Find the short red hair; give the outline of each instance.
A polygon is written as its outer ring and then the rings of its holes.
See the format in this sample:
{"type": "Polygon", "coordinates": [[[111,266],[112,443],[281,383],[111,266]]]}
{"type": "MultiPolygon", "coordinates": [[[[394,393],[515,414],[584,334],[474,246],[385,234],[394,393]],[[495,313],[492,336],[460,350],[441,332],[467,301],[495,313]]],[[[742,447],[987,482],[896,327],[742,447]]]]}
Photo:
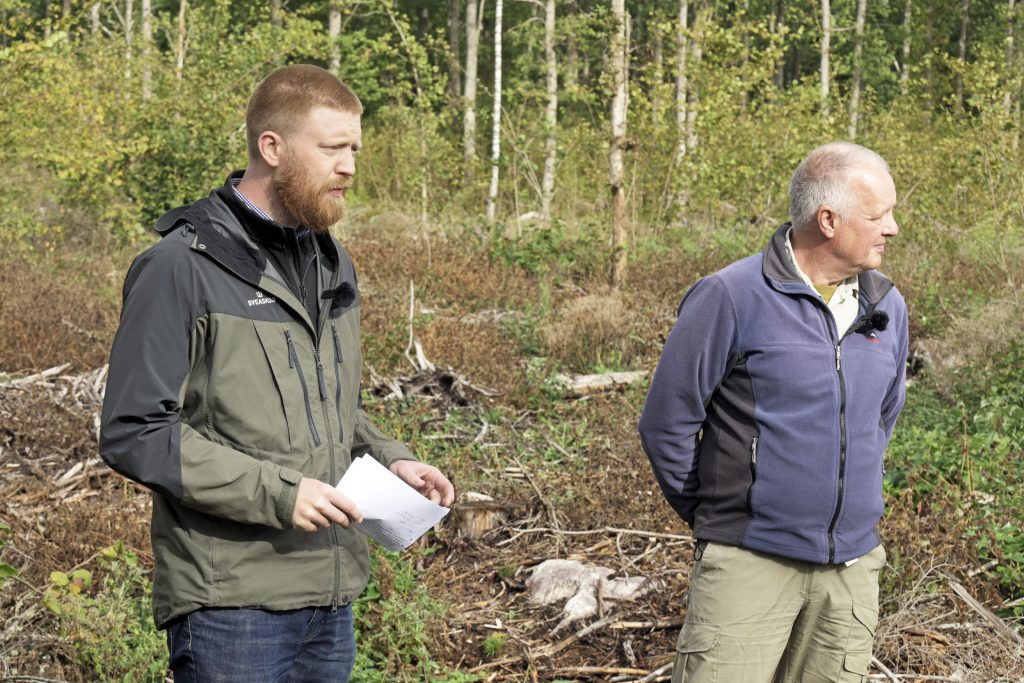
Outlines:
{"type": "Polygon", "coordinates": [[[351,88],[331,73],[319,67],[305,64],[284,66],[270,74],[257,85],[249,100],[246,113],[246,133],[249,159],[259,159],[259,138],[265,131],[272,131],[282,136],[286,136],[295,130],[296,126],[316,107],[326,107],[349,113],[362,114],[363,110],[362,104],[351,88]]]}

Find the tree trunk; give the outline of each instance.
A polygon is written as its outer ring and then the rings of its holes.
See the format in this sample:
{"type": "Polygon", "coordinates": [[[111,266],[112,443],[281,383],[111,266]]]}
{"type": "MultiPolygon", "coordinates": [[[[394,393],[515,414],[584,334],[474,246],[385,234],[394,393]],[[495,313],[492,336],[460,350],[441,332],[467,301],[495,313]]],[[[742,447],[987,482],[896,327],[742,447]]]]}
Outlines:
{"type": "Polygon", "coordinates": [[[851,141],[856,140],[858,129],[860,109],[860,97],[861,93],[863,46],[867,0],[858,0],[855,27],[851,91],[849,105],[849,117],[848,136],[851,141]]]}
{"type": "Polygon", "coordinates": [[[659,121],[661,111],[663,106],[662,85],[664,81],[664,64],[662,31],[655,21],[651,21],[648,27],[652,49],[651,62],[654,70],[651,92],[651,103],[652,117],[655,122],[659,121]]]}
{"type": "Polygon", "coordinates": [[[186,20],[187,0],[179,0],[179,10],[177,32],[176,59],[176,69],[175,73],[176,79],[180,82],[183,78],[183,73],[185,57],[186,41],[186,20]]]}
{"type": "Polygon", "coordinates": [[[1012,92],[1017,79],[1014,67],[1015,55],[1014,51],[1015,31],[1015,0],[1008,0],[1007,7],[1007,29],[1006,52],[1006,69],[1012,81],[1007,85],[1007,90],[1004,96],[1004,107],[1008,115],[1012,112],[1013,103],[1012,92]]]}
{"type": "Polygon", "coordinates": [[[461,28],[461,6],[462,0],[449,0],[449,17],[448,32],[450,55],[448,67],[449,76],[448,85],[448,93],[451,102],[456,103],[459,99],[462,91],[461,78],[460,50],[461,28]]]}
{"type": "MultiPolygon", "coordinates": [[[[564,89],[570,90],[576,87],[579,79],[579,58],[577,40],[574,32],[570,31],[566,38],[566,58],[562,71],[564,89]]],[[[576,2],[568,3],[569,11],[575,19],[578,14],[576,2]]]]}
{"type": "MultiPolygon", "coordinates": [[[[776,6],[774,33],[779,36],[784,36],[786,31],[785,14],[785,4],[784,0],[778,0],[776,6]]],[[[785,85],[785,79],[786,65],[788,57],[786,53],[793,48],[789,48],[783,53],[774,77],[774,82],[777,88],[782,89],[785,85]]]]}
{"type": "Polygon", "coordinates": [[[612,73],[613,93],[611,112],[611,123],[612,133],[609,160],[609,175],[612,203],[612,252],[610,282],[616,288],[623,282],[627,260],[627,234],[625,222],[626,215],[625,208],[626,196],[624,159],[627,110],[627,57],[626,20],[624,0],[612,0],[612,15],[615,27],[611,42],[609,60],[612,73]]]}
{"type": "Polygon", "coordinates": [[[339,41],[341,30],[341,18],[342,0],[329,0],[328,28],[329,50],[329,71],[337,77],[340,77],[340,58],[341,58],[339,41]]]}
{"type": "MultiPolygon", "coordinates": [[[[967,37],[969,18],[970,0],[962,0],[961,8],[962,13],[958,46],[958,60],[962,68],[966,67],[967,45],[967,37]]],[[[956,79],[956,99],[958,108],[962,110],[964,105],[964,87],[963,74],[962,69],[956,79]]]]}
{"type": "Polygon", "coordinates": [[[134,21],[134,5],[133,0],[125,0],[124,7],[124,15],[122,19],[125,41],[125,79],[130,80],[132,73],[133,45],[134,21]]]}
{"type": "MultiPolygon", "coordinates": [[[[741,4],[742,12],[742,18],[744,25],[742,35],[743,52],[742,63],[742,71],[745,79],[748,68],[750,59],[750,32],[747,27],[748,25],[750,10],[750,5],[749,0],[743,0],[741,4]]],[[[741,92],[741,102],[743,111],[747,111],[748,101],[748,91],[745,86],[741,92]]]]}
{"type": "Polygon", "coordinates": [[[271,0],[271,7],[270,22],[272,26],[281,26],[282,22],[282,13],[283,7],[282,0],[271,0]]]}
{"type": "Polygon", "coordinates": [[[676,128],[677,140],[676,161],[678,166],[687,154],[687,140],[686,131],[688,91],[687,56],[688,52],[688,20],[689,4],[688,0],[680,0],[678,20],[676,27],[676,128]]]}
{"type": "Polygon", "coordinates": [[[62,19],[66,20],[70,18],[71,10],[71,0],[63,0],[62,5],[62,19]]]}
{"type": "MultiPolygon", "coordinates": [[[[693,38],[688,42],[689,56],[687,62],[687,68],[693,70],[698,68],[702,61],[705,28],[712,8],[698,0],[693,25],[693,38]]],[[[689,79],[687,96],[688,96],[686,129],[688,150],[691,154],[697,149],[699,142],[697,131],[697,125],[698,111],[701,97],[699,89],[694,80],[689,79]]]]}
{"type": "Polygon", "coordinates": [[[900,72],[900,87],[902,95],[907,95],[909,85],[910,57],[911,50],[912,6],[912,0],[906,0],[904,10],[903,27],[902,60],[900,72]]]}
{"type": "Polygon", "coordinates": [[[50,12],[50,0],[44,0],[43,5],[43,23],[44,39],[49,39],[52,31],[50,12]]]}
{"type": "Polygon", "coordinates": [[[494,98],[492,122],[491,178],[487,206],[487,223],[493,226],[495,219],[499,177],[500,155],[501,94],[502,62],[502,20],[503,0],[496,0],[495,7],[494,68],[494,98]]]}
{"type": "Polygon", "coordinates": [[[464,106],[463,119],[463,131],[464,181],[467,186],[472,184],[475,176],[476,146],[476,115],[477,67],[478,49],[483,10],[479,4],[480,0],[468,0],[467,4],[465,24],[466,28],[466,53],[465,76],[463,99],[464,106]]]}
{"type": "Polygon", "coordinates": [[[558,73],[555,46],[555,23],[556,19],[555,0],[547,0],[545,18],[545,48],[547,67],[547,92],[548,98],[545,119],[546,135],[544,172],[542,182],[542,217],[545,222],[549,222],[551,217],[551,207],[554,193],[557,146],[558,73]]]}
{"type": "Polygon", "coordinates": [[[831,19],[830,0],[821,0],[822,19],[821,17],[822,35],[820,50],[820,89],[821,111],[822,116],[827,118],[829,114],[830,76],[830,59],[831,19]]]}
{"type": "Polygon", "coordinates": [[[152,42],[153,41],[152,22],[152,0],[141,0],[142,55],[142,98],[144,101],[149,100],[152,96],[152,70],[150,62],[152,42]]]}

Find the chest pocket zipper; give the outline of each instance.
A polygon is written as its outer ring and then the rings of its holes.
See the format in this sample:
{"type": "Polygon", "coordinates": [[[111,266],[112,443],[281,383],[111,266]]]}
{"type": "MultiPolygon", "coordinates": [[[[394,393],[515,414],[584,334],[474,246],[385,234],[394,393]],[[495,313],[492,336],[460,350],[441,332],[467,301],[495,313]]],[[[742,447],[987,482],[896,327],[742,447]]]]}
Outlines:
{"type": "Polygon", "coordinates": [[[340,368],[343,362],[343,357],[339,337],[335,326],[332,322],[331,326],[336,360],[334,366],[336,382],[335,401],[336,410],[339,428],[339,442],[344,441],[344,430],[342,422],[341,407],[341,383],[340,368]]]}
{"type": "Polygon", "coordinates": [[[286,330],[284,332],[287,344],[289,361],[289,367],[295,369],[301,386],[308,423],[313,441],[315,446],[320,446],[321,441],[315,424],[310,403],[308,388],[305,377],[301,369],[290,331],[286,330]]]}

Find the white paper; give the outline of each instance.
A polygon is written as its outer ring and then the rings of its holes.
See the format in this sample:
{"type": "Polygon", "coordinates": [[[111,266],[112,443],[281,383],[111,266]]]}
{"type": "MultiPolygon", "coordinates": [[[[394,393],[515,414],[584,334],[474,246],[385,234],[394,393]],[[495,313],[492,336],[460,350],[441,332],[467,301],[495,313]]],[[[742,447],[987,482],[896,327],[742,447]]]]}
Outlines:
{"type": "Polygon", "coordinates": [[[363,522],[352,524],[355,528],[376,540],[389,550],[397,551],[408,547],[448,513],[450,509],[432,502],[410,486],[372,457],[364,455],[353,460],[336,488],[356,503],[363,515],[363,522]]]}

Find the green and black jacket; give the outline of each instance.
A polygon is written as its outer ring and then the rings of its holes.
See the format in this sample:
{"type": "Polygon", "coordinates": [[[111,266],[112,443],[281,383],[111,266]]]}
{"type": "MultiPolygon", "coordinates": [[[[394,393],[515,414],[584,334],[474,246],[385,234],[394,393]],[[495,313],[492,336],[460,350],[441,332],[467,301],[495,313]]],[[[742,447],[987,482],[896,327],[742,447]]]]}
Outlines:
{"type": "Polygon", "coordinates": [[[298,482],[305,476],[336,485],[354,457],[368,452],[386,466],[398,459],[414,459],[405,447],[373,427],[358,402],[361,367],[358,290],[351,259],[335,239],[320,234],[317,301],[321,301],[317,325],[274,266],[241,225],[244,211],[227,183],[205,199],[173,211],[157,223],[163,239],[135,259],[124,282],[122,319],[113,343],[100,438],[101,455],[113,469],[153,490],[154,618],[159,626],[201,607],[250,607],[279,610],[345,604],[359,595],[369,577],[366,540],[357,532],[334,525],[311,534],[291,527],[298,482]]]}

